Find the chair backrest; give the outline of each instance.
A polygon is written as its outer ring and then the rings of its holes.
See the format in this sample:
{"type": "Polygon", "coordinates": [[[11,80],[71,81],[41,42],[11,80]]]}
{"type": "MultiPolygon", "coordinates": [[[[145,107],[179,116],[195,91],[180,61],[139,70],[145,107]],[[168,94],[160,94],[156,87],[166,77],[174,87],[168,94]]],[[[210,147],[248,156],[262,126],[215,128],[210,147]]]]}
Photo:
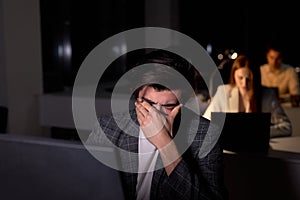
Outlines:
{"type": "Polygon", "coordinates": [[[93,200],[109,200],[111,199],[124,200],[124,194],[120,175],[118,171],[106,165],[98,160],[93,155],[100,157],[108,163],[110,162],[115,164],[119,161],[114,147],[87,146],[89,150],[78,141],[71,141],[41,137],[10,134],[0,134],[0,200],[11,199],[34,199],[51,200],[55,199],[70,200],[80,200],[84,199],[93,200]]]}
{"type": "Polygon", "coordinates": [[[7,124],[8,112],[8,108],[3,106],[0,106],[0,133],[6,133],[7,131],[7,124]]]}

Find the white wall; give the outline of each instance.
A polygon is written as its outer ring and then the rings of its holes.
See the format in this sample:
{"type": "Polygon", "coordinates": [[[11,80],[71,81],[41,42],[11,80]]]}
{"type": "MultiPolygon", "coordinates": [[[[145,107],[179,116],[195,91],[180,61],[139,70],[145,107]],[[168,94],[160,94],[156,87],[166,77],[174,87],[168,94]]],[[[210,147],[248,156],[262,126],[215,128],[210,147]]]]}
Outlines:
{"type": "Polygon", "coordinates": [[[19,134],[41,135],[42,129],[39,124],[38,100],[37,95],[42,94],[42,73],[41,50],[40,16],[39,13],[39,0],[0,0],[0,14],[1,12],[0,21],[0,42],[0,56],[1,59],[0,64],[1,82],[0,93],[1,103],[5,104],[9,109],[8,128],[8,132],[19,134]]]}

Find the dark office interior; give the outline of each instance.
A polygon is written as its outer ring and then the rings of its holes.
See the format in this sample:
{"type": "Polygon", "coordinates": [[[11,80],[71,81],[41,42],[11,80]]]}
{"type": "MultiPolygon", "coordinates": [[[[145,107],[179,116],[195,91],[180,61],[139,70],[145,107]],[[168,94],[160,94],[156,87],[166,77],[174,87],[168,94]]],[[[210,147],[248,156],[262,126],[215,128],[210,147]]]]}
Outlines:
{"type": "MultiPolygon", "coordinates": [[[[265,62],[265,49],[267,42],[275,40],[283,44],[284,50],[284,61],[300,70],[299,50],[300,42],[300,32],[298,27],[300,16],[297,6],[287,2],[254,3],[250,1],[242,2],[217,1],[177,0],[88,0],[84,1],[62,0],[36,0],[20,1],[0,0],[0,129],[1,135],[7,135],[38,136],[47,139],[56,139],[77,144],[80,140],[72,118],[72,103],[71,99],[73,84],[80,66],[89,53],[102,42],[112,36],[126,30],[143,27],[162,27],[178,31],[192,38],[205,48],[211,47],[210,55],[217,67],[222,61],[217,56],[230,51],[248,54],[257,67],[265,62]]],[[[300,178],[299,164],[300,160],[299,140],[295,140],[288,145],[280,146],[278,141],[274,140],[273,144],[276,149],[267,155],[238,155],[230,153],[225,154],[225,177],[231,200],[240,199],[283,199],[292,200],[300,198],[298,187],[300,178]]],[[[136,59],[129,54],[114,62],[103,78],[104,81],[113,82],[120,78],[126,69],[119,70],[118,66],[136,59]]],[[[289,108],[285,108],[292,120],[294,126],[292,138],[298,138],[300,134],[299,124],[297,120],[300,115],[300,108],[289,108]]],[[[97,180],[88,173],[86,177],[79,175],[89,184],[97,184],[97,180]]],[[[39,171],[38,167],[45,167],[41,162],[35,165],[39,174],[35,178],[48,171],[39,171]]],[[[220,71],[225,80],[228,75],[228,67],[220,71]]],[[[94,167],[93,161],[85,157],[86,161],[94,167]]],[[[100,106],[103,112],[107,112],[107,106],[100,106]]],[[[6,158],[10,157],[0,152],[0,157],[6,158]]],[[[73,170],[79,173],[83,173],[79,167],[73,170]]],[[[11,192],[16,192],[11,181],[11,192]]],[[[68,192],[72,193],[72,187],[67,187],[68,192]]],[[[89,194],[86,187],[82,194],[89,194]]],[[[66,159],[62,156],[58,159],[62,161],[66,159]]],[[[82,130],[88,134],[90,130],[82,130]]],[[[51,171],[56,167],[51,165],[51,171]]],[[[35,183],[33,178],[29,183],[35,183]]],[[[39,184],[33,185],[39,189],[39,184]]],[[[76,195],[80,190],[78,185],[76,195]]],[[[46,148],[41,152],[48,152],[46,148]]],[[[7,184],[0,181],[0,185],[7,184]]],[[[16,180],[19,176],[13,176],[16,180]]],[[[21,187],[15,186],[21,191],[21,187]]],[[[66,197],[75,198],[71,195],[66,197]]],[[[56,176],[61,175],[57,172],[56,176]]]]}
{"type": "Polygon", "coordinates": [[[123,1],[125,0],[101,1],[91,0],[86,2],[66,1],[58,1],[40,0],[41,27],[43,63],[44,92],[51,92],[57,90],[61,90],[65,87],[71,87],[76,75],[77,71],[84,59],[92,49],[104,40],[112,36],[125,30],[147,26],[156,26],[168,28],[179,31],[194,39],[205,48],[209,43],[212,47],[211,56],[218,65],[221,61],[216,58],[218,54],[223,53],[227,50],[233,50],[239,53],[245,52],[254,58],[255,66],[265,62],[264,57],[265,46],[269,40],[278,40],[284,42],[284,46],[286,50],[286,61],[295,67],[300,65],[297,59],[297,51],[295,51],[299,45],[299,41],[298,37],[299,33],[295,25],[297,23],[298,13],[294,10],[292,6],[276,5],[269,6],[245,4],[238,5],[225,2],[202,2],[192,0],[188,1],[171,1],[164,4],[169,4],[168,8],[161,6],[155,9],[155,2],[151,3],[144,1],[123,1]],[[56,51],[59,45],[67,45],[68,43],[72,49],[72,55],[58,55],[56,51]]]}

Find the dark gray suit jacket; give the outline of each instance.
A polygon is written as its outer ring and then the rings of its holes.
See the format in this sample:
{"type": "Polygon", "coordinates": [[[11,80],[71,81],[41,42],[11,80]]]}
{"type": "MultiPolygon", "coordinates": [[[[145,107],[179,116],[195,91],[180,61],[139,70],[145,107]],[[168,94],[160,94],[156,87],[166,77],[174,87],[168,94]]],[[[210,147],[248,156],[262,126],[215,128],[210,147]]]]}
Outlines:
{"type": "MultiPolygon", "coordinates": [[[[219,130],[214,126],[210,124],[209,120],[201,117],[192,112],[187,111],[182,111],[180,116],[185,117],[185,120],[181,120],[181,124],[178,133],[180,137],[175,136],[175,142],[179,151],[183,153],[183,158],[170,175],[166,175],[164,168],[159,168],[154,173],[151,188],[151,199],[188,199],[227,199],[227,194],[223,178],[223,153],[218,141],[219,135],[219,130]]],[[[136,191],[138,164],[138,155],[133,153],[138,153],[138,140],[139,128],[135,111],[134,110],[128,114],[120,114],[112,116],[100,116],[98,122],[87,140],[87,144],[100,145],[107,145],[107,138],[116,146],[122,149],[119,153],[121,161],[122,171],[121,173],[124,191],[127,200],[136,199],[136,191]]],[[[162,163],[160,157],[158,157],[157,166],[162,163]]]]}

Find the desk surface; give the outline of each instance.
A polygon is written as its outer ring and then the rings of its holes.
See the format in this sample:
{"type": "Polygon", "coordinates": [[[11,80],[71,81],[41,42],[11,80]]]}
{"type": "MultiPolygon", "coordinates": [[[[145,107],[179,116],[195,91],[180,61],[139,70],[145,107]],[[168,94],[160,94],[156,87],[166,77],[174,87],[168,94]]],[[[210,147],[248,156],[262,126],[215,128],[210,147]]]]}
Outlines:
{"type": "Polygon", "coordinates": [[[287,152],[300,153],[300,136],[296,136],[294,137],[288,137],[276,138],[272,138],[270,141],[270,145],[273,150],[283,151],[287,152]]]}
{"type": "Polygon", "coordinates": [[[297,137],[292,137],[272,138],[270,141],[270,148],[268,152],[266,153],[237,153],[225,150],[223,151],[227,157],[230,156],[230,157],[234,156],[251,157],[261,158],[262,157],[266,157],[269,159],[276,159],[283,160],[295,163],[300,163],[300,136],[295,136],[297,137]]]}
{"type": "Polygon", "coordinates": [[[283,106],[283,108],[285,112],[291,121],[292,125],[292,129],[293,131],[292,136],[300,136],[300,125],[299,121],[300,115],[300,107],[283,106]]]}

